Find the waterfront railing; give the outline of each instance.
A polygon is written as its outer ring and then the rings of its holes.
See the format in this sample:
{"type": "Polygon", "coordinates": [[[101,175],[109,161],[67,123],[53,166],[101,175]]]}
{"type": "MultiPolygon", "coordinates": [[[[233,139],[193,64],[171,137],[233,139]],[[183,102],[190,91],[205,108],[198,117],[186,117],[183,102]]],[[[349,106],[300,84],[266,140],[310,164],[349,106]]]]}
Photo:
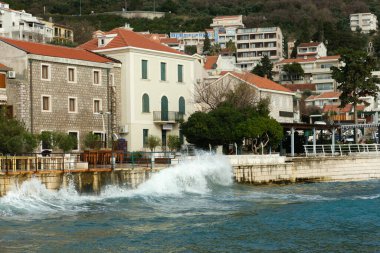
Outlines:
{"type": "Polygon", "coordinates": [[[0,155],[0,172],[6,173],[25,172],[63,171],[76,170],[111,169],[124,169],[145,168],[151,168],[163,166],[167,167],[174,163],[178,163],[179,159],[178,154],[174,152],[130,152],[106,150],[93,150],[80,153],[72,153],[68,154],[60,153],[50,153],[46,154],[42,153],[35,153],[19,155],[0,155]]]}
{"type": "Polygon", "coordinates": [[[305,155],[308,156],[341,156],[366,154],[373,155],[380,155],[380,144],[336,144],[334,145],[304,145],[305,155]]]}

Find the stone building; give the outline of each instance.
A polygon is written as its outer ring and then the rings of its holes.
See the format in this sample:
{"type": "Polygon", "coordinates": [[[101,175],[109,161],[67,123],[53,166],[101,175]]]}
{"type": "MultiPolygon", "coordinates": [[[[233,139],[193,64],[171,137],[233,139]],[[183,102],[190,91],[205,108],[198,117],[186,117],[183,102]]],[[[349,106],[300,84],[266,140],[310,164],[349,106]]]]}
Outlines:
{"type": "Polygon", "coordinates": [[[7,98],[6,104],[12,107],[14,116],[25,123],[26,127],[33,133],[39,134],[44,131],[61,131],[76,136],[78,143],[77,152],[83,148],[81,144],[86,134],[90,132],[98,134],[105,140],[110,138],[111,134],[115,132],[120,118],[120,110],[116,107],[120,102],[120,62],[85,50],[16,40],[0,37],[0,52],[2,52],[1,62],[14,70],[15,74],[14,79],[8,79],[6,92],[7,98]]]}

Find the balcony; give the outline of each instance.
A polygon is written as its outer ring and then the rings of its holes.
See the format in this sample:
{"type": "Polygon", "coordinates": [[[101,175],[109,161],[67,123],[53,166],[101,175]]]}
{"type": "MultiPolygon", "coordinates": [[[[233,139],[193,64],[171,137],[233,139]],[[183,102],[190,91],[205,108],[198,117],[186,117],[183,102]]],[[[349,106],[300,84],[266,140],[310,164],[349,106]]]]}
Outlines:
{"type": "Polygon", "coordinates": [[[156,123],[161,124],[174,123],[178,123],[183,120],[184,116],[184,114],[180,112],[170,111],[154,111],[153,114],[153,122],[156,123]]]}

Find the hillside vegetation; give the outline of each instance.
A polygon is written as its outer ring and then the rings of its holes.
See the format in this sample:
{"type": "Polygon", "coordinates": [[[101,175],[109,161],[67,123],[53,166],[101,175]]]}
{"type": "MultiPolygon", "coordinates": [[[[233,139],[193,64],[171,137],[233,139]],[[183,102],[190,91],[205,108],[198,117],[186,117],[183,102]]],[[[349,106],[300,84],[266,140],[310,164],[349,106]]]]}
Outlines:
{"type": "Polygon", "coordinates": [[[9,0],[12,9],[22,9],[44,18],[53,17],[54,21],[69,25],[74,28],[77,42],[81,43],[89,39],[93,30],[109,30],[129,22],[135,31],[146,31],[164,33],[172,31],[199,31],[209,27],[213,17],[217,15],[233,15],[240,14],[244,15],[244,22],[247,27],[280,26],[287,40],[292,39],[298,39],[302,41],[317,40],[327,42],[330,53],[337,53],[342,48],[365,49],[369,37],[349,31],[349,14],[357,12],[371,12],[380,17],[380,1],[376,0],[148,0],[132,0],[126,1],[122,0],[82,0],[82,16],[78,16],[80,0],[69,0],[65,1],[51,0],[9,0]],[[154,10],[169,12],[164,18],[152,20],[128,19],[113,15],[105,15],[100,13],[115,11],[120,11],[127,3],[127,10],[154,10]]]}

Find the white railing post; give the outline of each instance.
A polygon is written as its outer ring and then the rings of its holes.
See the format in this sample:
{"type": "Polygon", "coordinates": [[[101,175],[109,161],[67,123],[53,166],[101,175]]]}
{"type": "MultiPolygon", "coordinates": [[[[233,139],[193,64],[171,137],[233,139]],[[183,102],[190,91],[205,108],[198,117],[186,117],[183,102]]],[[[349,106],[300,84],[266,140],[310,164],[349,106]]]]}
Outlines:
{"type": "Polygon", "coordinates": [[[340,155],[341,156],[343,156],[342,149],[341,150],[341,145],[339,145],[340,155]]]}
{"type": "Polygon", "coordinates": [[[348,144],[349,150],[350,156],[351,154],[351,144],[348,144]]]}
{"type": "Polygon", "coordinates": [[[324,145],[320,145],[322,146],[322,151],[324,157],[325,155],[324,145]]]}

